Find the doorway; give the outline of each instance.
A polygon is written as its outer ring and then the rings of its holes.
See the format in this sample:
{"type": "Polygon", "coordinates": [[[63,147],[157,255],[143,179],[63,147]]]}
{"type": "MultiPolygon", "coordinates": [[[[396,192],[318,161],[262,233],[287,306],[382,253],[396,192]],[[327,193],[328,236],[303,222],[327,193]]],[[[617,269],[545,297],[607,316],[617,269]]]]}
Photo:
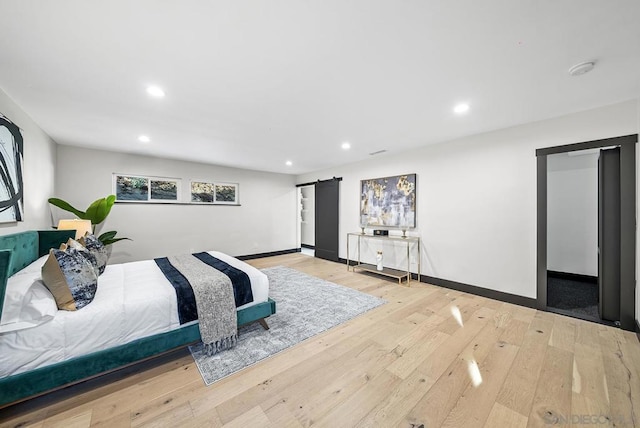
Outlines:
{"type": "Polygon", "coordinates": [[[627,330],[635,329],[635,212],[636,202],[635,171],[637,135],[625,136],[536,150],[537,162],[537,305],[538,309],[551,311],[594,321],[614,322],[627,330]],[[583,189],[578,186],[582,183],[591,186],[583,189]]]}
{"type": "Polygon", "coordinates": [[[306,255],[313,256],[315,255],[315,185],[307,185],[305,186],[299,187],[300,197],[300,236],[301,252],[306,255]]]}
{"type": "Polygon", "coordinates": [[[598,311],[599,298],[598,287],[598,178],[599,149],[593,149],[554,154],[547,156],[547,215],[548,219],[547,242],[547,305],[550,310],[571,312],[575,316],[596,321],[601,321],[598,311]]]}
{"type": "Polygon", "coordinates": [[[335,177],[331,179],[295,185],[298,189],[299,213],[299,241],[302,253],[308,255],[333,261],[339,261],[339,184],[342,179],[335,177]]]}

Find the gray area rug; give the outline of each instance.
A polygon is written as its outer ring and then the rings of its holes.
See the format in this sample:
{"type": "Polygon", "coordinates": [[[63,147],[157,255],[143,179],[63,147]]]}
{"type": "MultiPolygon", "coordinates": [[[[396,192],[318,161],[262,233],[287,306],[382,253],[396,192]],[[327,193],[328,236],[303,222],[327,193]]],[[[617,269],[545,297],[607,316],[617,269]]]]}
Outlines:
{"type": "Polygon", "coordinates": [[[237,346],[212,357],[206,356],[203,352],[202,344],[188,347],[207,386],[233,373],[290,347],[308,338],[318,334],[385,303],[385,300],[305,274],[293,269],[279,266],[262,270],[269,278],[270,296],[276,303],[276,314],[266,319],[271,330],[264,330],[257,322],[240,328],[237,346]]]}

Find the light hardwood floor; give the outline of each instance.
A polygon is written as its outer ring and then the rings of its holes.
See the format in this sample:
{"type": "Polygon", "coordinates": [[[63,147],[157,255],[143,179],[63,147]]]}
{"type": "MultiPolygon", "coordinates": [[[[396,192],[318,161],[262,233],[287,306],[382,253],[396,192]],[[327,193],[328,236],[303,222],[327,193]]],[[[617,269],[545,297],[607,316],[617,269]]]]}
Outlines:
{"type": "Polygon", "coordinates": [[[635,334],[608,327],[433,286],[413,283],[411,288],[400,286],[395,281],[347,271],[345,266],[298,254],[251,260],[256,268],[283,265],[386,299],[389,303],[205,388],[191,356],[183,350],[0,411],[0,426],[71,427],[136,427],[140,426],[235,427],[461,427],[640,426],[640,343],[635,334]],[[469,366],[477,363],[482,380],[476,387],[470,378],[469,366]],[[457,306],[462,316],[462,327],[452,315],[451,306],[457,306]]]}

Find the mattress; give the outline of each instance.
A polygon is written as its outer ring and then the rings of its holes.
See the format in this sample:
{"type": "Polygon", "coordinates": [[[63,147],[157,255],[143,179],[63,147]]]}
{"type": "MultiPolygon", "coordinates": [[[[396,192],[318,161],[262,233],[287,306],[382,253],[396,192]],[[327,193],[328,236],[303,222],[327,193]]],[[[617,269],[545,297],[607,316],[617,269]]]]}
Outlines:
{"type": "MultiPolygon", "coordinates": [[[[179,325],[176,294],[174,289],[152,259],[108,266],[100,277],[95,298],[90,304],[78,311],[56,311],[52,319],[32,328],[0,334],[0,377],[6,377],[133,341],[142,338],[180,328],[197,322],[179,325]]],[[[268,280],[265,274],[244,262],[219,252],[209,251],[211,255],[247,273],[250,279],[254,301],[238,308],[243,309],[268,300],[268,280]]],[[[40,280],[40,268],[32,265],[11,277],[9,281],[17,281],[27,286],[40,280]]],[[[33,264],[44,262],[42,258],[33,264]]]]}

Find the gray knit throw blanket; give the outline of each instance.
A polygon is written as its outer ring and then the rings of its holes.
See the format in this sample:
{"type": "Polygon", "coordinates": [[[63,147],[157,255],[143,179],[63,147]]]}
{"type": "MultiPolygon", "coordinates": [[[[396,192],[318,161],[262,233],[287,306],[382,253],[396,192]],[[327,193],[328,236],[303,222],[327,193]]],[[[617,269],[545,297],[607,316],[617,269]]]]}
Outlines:
{"type": "Polygon", "coordinates": [[[205,346],[205,352],[210,356],[235,346],[237,342],[237,316],[233,288],[231,281],[226,275],[189,254],[168,257],[169,262],[188,280],[194,292],[198,315],[201,338],[205,346]]]}

